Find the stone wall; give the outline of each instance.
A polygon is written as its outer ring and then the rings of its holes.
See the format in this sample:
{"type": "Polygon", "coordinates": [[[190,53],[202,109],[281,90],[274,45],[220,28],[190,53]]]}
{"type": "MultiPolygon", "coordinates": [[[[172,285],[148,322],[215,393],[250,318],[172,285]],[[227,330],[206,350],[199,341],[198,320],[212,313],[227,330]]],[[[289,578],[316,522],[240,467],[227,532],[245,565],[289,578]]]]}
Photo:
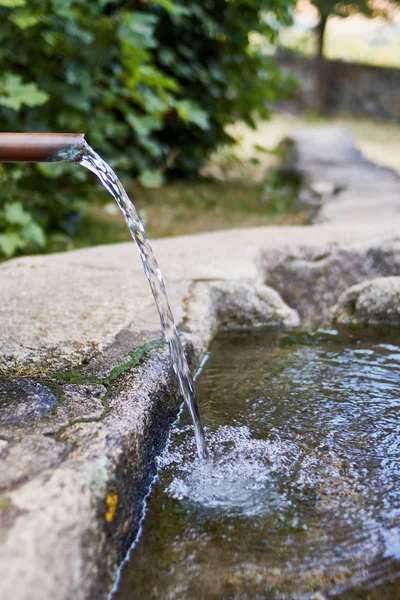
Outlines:
{"type": "MultiPolygon", "coordinates": [[[[385,68],[339,61],[325,61],[327,86],[325,101],[325,110],[330,113],[339,113],[357,116],[370,117],[391,121],[400,121],[400,69],[385,68]]],[[[292,108],[311,108],[315,106],[316,88],[315,64],[313,60],[296,54],[284,52],[276,56],[277,63],[287,71],[293,72],[300,83],[300,87],[290,104],[292,108]]]]}

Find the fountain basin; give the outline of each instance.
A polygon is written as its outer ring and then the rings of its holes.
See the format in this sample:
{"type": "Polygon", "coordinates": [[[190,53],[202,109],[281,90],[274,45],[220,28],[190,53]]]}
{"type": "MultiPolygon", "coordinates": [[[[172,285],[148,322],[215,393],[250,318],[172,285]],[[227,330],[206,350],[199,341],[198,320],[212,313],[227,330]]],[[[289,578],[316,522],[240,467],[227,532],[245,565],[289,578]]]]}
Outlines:
{"type": "Polygon", "coordinates": [[[123,569],[114,600],[133,598],[215,599],[222,598],[240,599],[267,598],[296,600],[337,597],[356,600],[367,593],[372,600],[390,600],[397,597],[400,574],[400,503],[399,472],[400,442],[399,431],[400,332],[387,327],[378,329],[333,329],[302,333],[270,329],[223,333],[212,343],[210,356],[197,381],[209,446],[211,463],[198,462],[186,414],[174,428],[169,445],[158,460],[160,473],[147,502],[148,508],[143,530],[123,569]]]}

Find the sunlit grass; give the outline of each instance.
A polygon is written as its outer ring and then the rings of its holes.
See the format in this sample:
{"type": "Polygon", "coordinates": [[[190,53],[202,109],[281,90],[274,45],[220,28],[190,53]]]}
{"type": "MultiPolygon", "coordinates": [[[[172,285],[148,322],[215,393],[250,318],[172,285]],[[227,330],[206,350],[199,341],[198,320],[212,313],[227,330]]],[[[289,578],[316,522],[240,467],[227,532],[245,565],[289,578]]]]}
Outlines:
{"type": "MultiPolygon", "coordinates": [[[[181,181],[168,183],[160,188],[143,190],[134,184],[128,186],[130,194],[146,227],[148,235],[153,238],[190,234],[240,227],[246,227],[266,225],[303,224],[307,218],[305,212],[294,210],[294,202],[296,198],[295,184],[280,185],[273,174],[260,182],[239,180],[241,179],[223,181],[204,179],[193,181],[181,181]]],[[[112,203],[101,203],[95,202],[86,211],[79,234],[72,239],[70,246],[75,248],[99,244],[128,241],[130,237],[118,208],[112,203]]]]}

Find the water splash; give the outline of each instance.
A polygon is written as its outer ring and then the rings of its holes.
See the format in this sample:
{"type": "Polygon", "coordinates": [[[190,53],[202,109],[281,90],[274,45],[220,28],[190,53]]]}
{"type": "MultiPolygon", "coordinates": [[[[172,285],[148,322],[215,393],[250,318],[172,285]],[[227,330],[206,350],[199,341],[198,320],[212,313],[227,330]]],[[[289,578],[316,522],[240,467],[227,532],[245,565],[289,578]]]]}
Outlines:
{"type": "Polygon", "coordinates": [[[152,292],[158,311],[164,336],[168,344],[174,370],[178,378],[181,391],[189,409],[193,421],[197,450],[200,458],[207,458],[207,450],[205,437],[198,408],[193,381],[179,337],[167,296],[164,280],[143,226],[134,206],[121,183],[112,169],[90,146],[86,144],[84,155],[79,163],[97,176],[104,187],[116,201],[123,214],[128,227],[133,239],[137,245],[144,270],[152,292]]]}
{"type": "MultiPolygon", "coordinates": [[[[265,513],[265,506],[275,505],[279,497],[273,479],[275,474],[288,473],[297,450],[290,442],[273,441],[253,438],[248,427],[221,426],[208,437],[210,457],[209,461],[189,461],[186,454],[193,455],[193,449],[190,444],[166,449],[158,459],[158,469],[168,468],[174,470],[174,477],[167,487],[166,492],[170,497],[180,501],[184,500],[224,514],[241,514],[250,517],[265,513]]],[[[187,432],[181,426],[180,433],[187,432]]],[[[278,502],[282,504],[282,494],[278,502]]]]}

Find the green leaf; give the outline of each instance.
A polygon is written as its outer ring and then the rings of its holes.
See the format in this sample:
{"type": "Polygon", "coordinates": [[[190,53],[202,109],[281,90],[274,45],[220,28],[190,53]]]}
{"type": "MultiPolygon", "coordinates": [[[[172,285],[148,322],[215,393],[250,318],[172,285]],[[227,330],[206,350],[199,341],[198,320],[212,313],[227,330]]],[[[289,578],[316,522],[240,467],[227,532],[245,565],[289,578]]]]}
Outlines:
{"type": "Polygon", "coordinates": [[[204,110],[197,104],[191,101],[184,100],[177,103],[175,107],[178,115],[184,122],[189,122],[194,124],[204,130],[208,128],[209,126],[208,116],[205,110],[204,110]]]}
{"type": "Polygon", "coordinates": [[[139,180],[142,186],[148,188],[155,188],[159,187],[163,184],[164,180],[161,170],[146,170],[139,176],[139,180]]]}
{"type": "Polygon", "coordinates": [[[158,130],[162,128],[162,119],[158,116],[138,116],[131,113],[126,116],[127,121],[132,128],[139,136],[147,136],[154,131],[158,130]]]}
{"type": "MultiPolygon", "coordinates": [[[[73,168],[74,176],[78,175],[76,167],[75,167],[69,163],[38,163],[35,167],[42,175],[48,178],[55,179],[60,178],[66,174],[70,174],[72,170],[71,167],[73,168]]],[[[77,178],[82,180],[81,176],[77,178]]],[[[78,172],[81,173],[81,171],[78,172]]]]}
{"type": "Polygon", "coordinates": [[[20,11],[15,11],[9,16],[9,20],[19,27],[20,29],[24,30],[29,28],[39,23],[41,18],[37,13],[36,15],[31,12],[27,10],[22,10],[20,11]]]}
{"type": "Polygon", "coordinates": [[[159,94],[149,88],[135,90],[132,95],[134,100],[144,109],[148,112],[152,113],[158,116],[164,113],[168,108],[168,103],[166,98],[159,94]]]}
{"type": "Polygon", "coordinates": [[[24,246],[23,239],[18,233],[14,232],[7,232],[0,235],[0,248],[7,257],[11,257],[15,253],[17,249],[24,246]]]}
{"type": "Polygon", "coordinates": [[[32,222],[32,218],[30,214],[25,210],[20,202],[13,202],[5,205],[3,212],[3,216],[7,223],[12,224],[24,226],[28,225],[32,222]]]}
{"type": "Polygon", "coordinates": [[[175,80],[170,77],[164,75],[160,70],[148,65],[141,65],[139,70],[143,83],[151,86],[163,89],[175,91],[179,90],[179,86],[175,80]]]}
{"type": "Polygon", "coordinates": [[[262,153],[273,154],[274,152],[274,150],[270,150],[272,149],[259,144],[254,144],[253,147],[255,151],[262,153]]]}
{"type": "Polygon", "coordinates": [[[156,4],[161,6],[168,12],[174,12],[175,8],[175,7],[174,3],[170,0],[145,0],[146,5],[147,4],[156,4]]]}
{"type": "Polygon", "coordinates": [[[171,17],[173,22],[179,24],[184,17],[190,17],[191,15],[191,10],[188,8],[183,6],[175,5],[174,11],[172,13],[171,17]]]}
{"type": "Polygon", "coordinates": [[[168,48],[161,47],[159,50],[158,56],[160,61],[163,65],[168,66],[172,65],[176,59],[176,54],[172,49],[168,48]]]}
{"type": "Polygon", "coordinates": [[[69,9],[72,4],[73,0],[52,0],[52,7],[55,12],[64,11],[69,9]]]}
{"type": "Polygon", "coordinates": [[[26,0],[0,0],[0,6],[6,7],[8,8],[21,7],[26,6],[26,0]]]}
{"type": "Polygon", "coordinates": [[[157,142],[148,137],[138,137],[138,143],[140,147],[145,149],[148,154],[152,157],[157,158],[161,157],[163,153],[163,149],[161,145],[157,142]]]}
{"type": "Polygon", "coordinates": [[[125,43],[137,49],[140,48],[153,48],[157,46],[157,43],[154,37],[154,30],[158,19],[155,15],[146,13],[134,12],[124,12],[122,15],[122,23],[118,29],[118,38],[125,43]]]}
{"type": "Polygon", "coordinates": [[[36,245],[40,247],[44,247],[46,243],[46,237],[42,228],[36,223],[32,221],[27,226],[23,228],[22,233],[23,237],[27,240],[36,245]]]}
{"type": "Polygon", "coordinates": [[[0,77],[0,105],[4,106],[13,110],[18,111],[24,105],[33,107],[35,106],[39,106],[47,102],[49,95],[39,89],[36,83],[23,83],[22,79],[19,75],[15,75],[11,73],[6,73],[0,77]]]}

